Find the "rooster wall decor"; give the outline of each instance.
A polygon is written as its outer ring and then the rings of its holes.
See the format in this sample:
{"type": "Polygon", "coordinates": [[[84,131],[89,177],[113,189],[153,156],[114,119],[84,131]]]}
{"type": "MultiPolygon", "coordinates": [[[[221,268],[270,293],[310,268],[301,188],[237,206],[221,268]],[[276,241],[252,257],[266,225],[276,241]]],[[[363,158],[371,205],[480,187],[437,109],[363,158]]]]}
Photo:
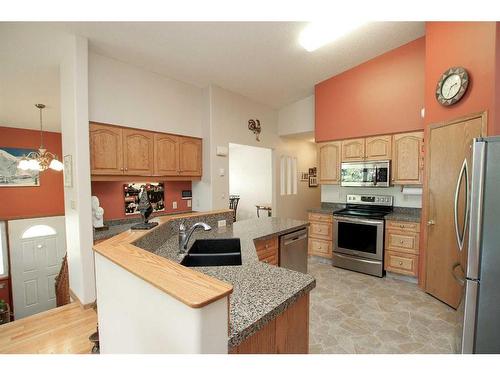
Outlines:
{"type": "Polygon", "coordinates": [[[250,119],[248,122],[248,126],[249,130],[253,132],[256,136],[256,140],[260,142],[260,141],[259,137],[261,132],[261,127],[260,122],[258,119],[252,120],[254,119],[250,119]]]}

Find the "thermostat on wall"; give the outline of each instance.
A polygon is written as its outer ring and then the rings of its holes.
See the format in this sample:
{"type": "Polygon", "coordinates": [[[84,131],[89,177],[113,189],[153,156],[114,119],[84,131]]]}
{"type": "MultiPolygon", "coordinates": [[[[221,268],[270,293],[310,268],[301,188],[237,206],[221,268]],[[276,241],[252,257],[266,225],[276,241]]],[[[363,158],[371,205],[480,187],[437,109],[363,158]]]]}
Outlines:
{"type": "Polygon", "coordinates": [[[227,156],[228,154],[228,147],[222,146],[217,146],[216,149],[216,155],[219,156],[227,156]]]}

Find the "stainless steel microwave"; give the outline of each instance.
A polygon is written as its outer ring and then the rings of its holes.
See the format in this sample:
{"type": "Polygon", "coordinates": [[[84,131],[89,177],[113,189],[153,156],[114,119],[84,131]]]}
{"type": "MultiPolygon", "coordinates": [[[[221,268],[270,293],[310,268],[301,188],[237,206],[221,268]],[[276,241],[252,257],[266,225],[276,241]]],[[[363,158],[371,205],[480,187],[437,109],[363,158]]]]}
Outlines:
{"type": "Polygon", "coordinates": [[[341,186],[358,187],[390,187],[390,161],[377,161],[375,162],[350,162],[341,164],[341,186]]]}

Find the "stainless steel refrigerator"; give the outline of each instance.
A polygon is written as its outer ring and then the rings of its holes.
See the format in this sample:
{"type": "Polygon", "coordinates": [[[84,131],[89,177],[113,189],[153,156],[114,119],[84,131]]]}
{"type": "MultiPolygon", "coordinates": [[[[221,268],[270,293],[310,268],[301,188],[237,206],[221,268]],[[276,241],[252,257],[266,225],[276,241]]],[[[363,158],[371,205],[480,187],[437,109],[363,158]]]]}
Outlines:
{"type": "MultiPolygon", "coordinates": [[[[469,202],[467,210],[469,214],[468,227],[468,248],[467,257],[460,257],[467,260],[467,265],[461,265],[465,275],[465,279],[456,276],[464,285],[464,295],[460,310],[463,315],[458,350],[462,353],[500,353],[500,137],[475,138],[472,145],[473,150],[469,202]]],[[[456,219],[457,241],[465,240],[466,230],[460,235],[456,219]]],[[[469,185],[467,179],[468,174],[465,170],[466,184],[469,185]]]]}

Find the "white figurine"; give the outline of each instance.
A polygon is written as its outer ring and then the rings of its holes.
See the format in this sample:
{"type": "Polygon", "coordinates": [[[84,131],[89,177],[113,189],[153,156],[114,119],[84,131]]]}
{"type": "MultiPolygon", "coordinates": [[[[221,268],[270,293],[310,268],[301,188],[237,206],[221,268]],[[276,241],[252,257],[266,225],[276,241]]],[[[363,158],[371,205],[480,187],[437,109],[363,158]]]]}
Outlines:
{"type": "Polygon", "coordinates": [[[98,197],[94,196],[91,197],[92,205],[92,213],[93,227],[96,228],[101,228],[104,226],[103,222],[104,214],[104,210],[101,206],[100,208],[100,203],[98,197]]]}

